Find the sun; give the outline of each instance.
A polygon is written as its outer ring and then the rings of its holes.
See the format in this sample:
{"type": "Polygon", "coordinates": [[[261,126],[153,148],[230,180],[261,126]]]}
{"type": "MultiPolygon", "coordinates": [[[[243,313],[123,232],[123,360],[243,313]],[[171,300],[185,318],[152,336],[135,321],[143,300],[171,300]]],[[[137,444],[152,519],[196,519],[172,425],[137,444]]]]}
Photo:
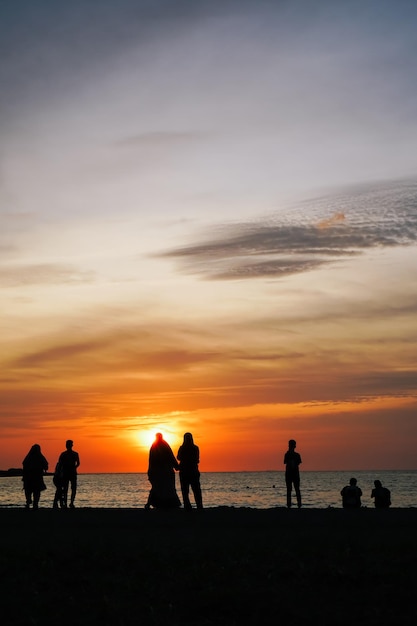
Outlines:
{"type": "Polygon", "coordinates": [[[155,427],[151,429],[142,429],[134,433],[135,440],[138,442],[140,448],[146,449],[148,450],[154,442],[156,435],[158,432],[162,433],[164,439],[168,441],[170,445],[175,446],[178,442],[178,437],[176,433],[173,433],[171,429],[155,427]]]}
{"type": "Polygon", "coordinates": [[[135,438],[138,442],[140,447],[146,449],[150,448],[155,439],[156,433],[161,431],[153,428],[145,430],[143,428],[135,433],[135,438]]]}
{"type": "Polygon", "coordinates": [[[130,437],[135,446],[144,451],[148,451],[154,442],[157,433],[162,433],[163,437],[175,452],[182,442],[182,437],[178,433],[183,432],[183,426],[180,427],[181,422],[184,417],[184,413],[174,412],[164,414],[152,415],[132,419],[132,423],[130,427],[130,437]]]}

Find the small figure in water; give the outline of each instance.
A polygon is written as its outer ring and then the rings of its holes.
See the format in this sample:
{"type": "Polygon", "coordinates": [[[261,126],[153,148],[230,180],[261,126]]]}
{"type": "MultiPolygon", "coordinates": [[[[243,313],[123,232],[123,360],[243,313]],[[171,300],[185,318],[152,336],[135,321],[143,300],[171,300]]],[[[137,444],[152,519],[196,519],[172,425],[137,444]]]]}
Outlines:
{"type": "Polygon", "coordinates": [[[46,488],[43,477],[48,468],[48,462],[41,452],[41,448],[39,444],[34,444],[23,461],[23,487],[26,499],[26,508],[29,508],[32,503],[32,496],[33,498],[33,509],[38,509],[41,491],[45,490],[46,488]]]}
{"type": "Polygon", "coordinates": [[[289,448],[284,457],[284,463],[286,467],[285,472],[285,478],[287,493],[287,507],[291,508],[292,504],[291,500],[292,486],[294,486],[298,508],[302,507],[300,488],[300,479],[299,466],[302,462],[300,454],[295,452],[296,444],[295,440],[291,439],[288,443],[289,448]]]}
{"type": "Polygon", "coordinates": [[[357,479],[352,477],[349,482],[349,485],[347,485],[341,490],[342,502],[343,508],[348,508],[352,509],[361,507],[361,501],[362,491],[357,485],[357,479]]]}
{"type": "Polygon", "coordinates": [[[391,504],[391,495],[390,490],[382,486],[381,480],[375,480],[374,483],[375,488],[371,491],[371,498],[374,498],[374,503],[376,508],[389,508],[391,504]]]}
{"type": "Polygon", "coordinates": [[[202,495],[200,483],[200,473],[198,467],[200,459],[198,446],[194,444],[192,433],[185,433],[183,443],[178,450],[177,459],[180,461],[179,470],[181,489],[185,510],[191,510],[192,506],[190,502],[189,493],[189,488],[191,487],[196,504],[198,510],[203,508],[202,499],[202,495]]]}

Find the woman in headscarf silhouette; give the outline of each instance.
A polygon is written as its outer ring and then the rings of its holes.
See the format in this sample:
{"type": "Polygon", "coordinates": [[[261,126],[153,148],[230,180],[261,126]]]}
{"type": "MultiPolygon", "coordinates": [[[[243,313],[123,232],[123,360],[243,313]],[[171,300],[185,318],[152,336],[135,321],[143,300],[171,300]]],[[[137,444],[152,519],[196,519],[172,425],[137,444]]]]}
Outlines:
{"type": "Polygon", "coordinates": [[[41,491],[45,490],[46,488],[43,477],[48,468],[48,462],[41,452],[41,448],[39,444],[34,444],[24,459],[22,464],[23,466],[23,487],[26,499],[26,508],[30,508],[33,499],[33,509],[38,509],[41,491]]]}
{"type": "Polygon", "coordinates": [[[181,506],[175,487],[175,470],[179,470],[179,465],[169,445],[163,438],[162,433],[157,433],[155,440],[150,449],[149,455],[148,478],[152,486],[145,508],[149,509],[151,506],[157,508],[177,508],[181,506]]]}

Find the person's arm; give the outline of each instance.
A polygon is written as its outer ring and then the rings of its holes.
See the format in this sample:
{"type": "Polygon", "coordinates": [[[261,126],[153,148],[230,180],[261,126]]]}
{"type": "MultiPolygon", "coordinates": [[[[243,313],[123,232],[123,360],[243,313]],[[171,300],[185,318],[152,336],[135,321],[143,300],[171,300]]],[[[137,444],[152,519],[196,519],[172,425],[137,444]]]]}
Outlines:
{"type": "Polygon", "coordinates": [[[179,464],[171,448],[168,449],[170,450],[171,462],[172,466],[175,470],[179,470],[179,464]]]}
{"type": "Polygon", "coordinates": [[[76,453],[76,456],[75,467],[78,468],[80,464],[80,459],[78,453],[76,453]]]}

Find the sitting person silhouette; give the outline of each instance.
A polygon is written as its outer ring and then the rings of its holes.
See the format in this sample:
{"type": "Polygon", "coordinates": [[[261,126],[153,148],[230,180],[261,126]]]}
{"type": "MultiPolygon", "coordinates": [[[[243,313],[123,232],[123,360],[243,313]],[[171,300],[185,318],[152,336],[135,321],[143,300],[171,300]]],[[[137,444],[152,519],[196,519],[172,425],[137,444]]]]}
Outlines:
{"type": "Polygon", "coordinates": [[[357,485],[357,479],[352,477],[349,482],[349,485],[347,485],[341,490],[342,502],[343,508],[347,508],[352,509],[361,507],[361,501],[362,491],[357,485]]]}
{"type": "Polygon", "coordinates": [[[376,508],[388,508],[391,504],[391,495],[390,490],[382,486],[381,480],[374,480],[374,488],[371,493],[371,498],[374,498],[374,503],[376,508]]]}

